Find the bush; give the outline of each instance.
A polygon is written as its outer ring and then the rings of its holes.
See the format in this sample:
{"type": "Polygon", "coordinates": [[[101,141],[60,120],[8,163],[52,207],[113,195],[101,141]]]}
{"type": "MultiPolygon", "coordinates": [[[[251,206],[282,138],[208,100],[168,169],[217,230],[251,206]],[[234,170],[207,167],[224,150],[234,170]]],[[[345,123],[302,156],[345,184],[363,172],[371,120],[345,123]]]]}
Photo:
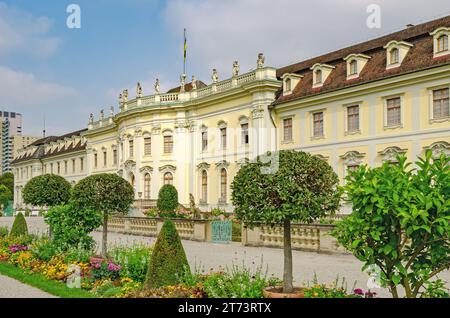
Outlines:
{"type": "Polygon", "coordinates": [[[125,278],[126,277],[130,278],[134,281],[140,282],[144,282],[146,277],[150,260],[152,250],[149,247],[141,245],[136,245],[131,247],[115,247],[110,250],[108,254],[112,259],[115,263],[121,266],[120,276],[125,278]]]}
{"type": "Polygon", "coordinates": [[[403,286],[405,297],[412,298],[419,297],[424,288],[432,278],[450,267],[450,157],[443,155],[438,159],[432,160],[432,151],[427,151],[425,158],[416,162],[417,169],[412,169],[404,156],[397,157],[398,163],[394,165],[385,162],[382,167],[374,168],[362,167],[348,176],[345,190],[353,208],[352,214],[337,223],[337,227],[333,234],[343,246],[354,254],[364,264],[363,271],[370,266],[377,266],[382,284],[388,287],[394,298],[399,297],[398,288],[403,286]]]}
{"type": "Polygon", "coordinates": [[[33,242],[31,246],[31,250],[32,250],[37,259],[48,262],[56,255],[58,254],[58,250],[56,248],[48,238],[42,238],[33,242]]]}
{"type": "Polygon", "coordinates": [[[0,238],[3,238],[7,237],[9,232],[8,227],[4,226],[0,227],[0,238]]]}
{"type": "Polygon", "coordinates": [[[107,252],[107,234],[108,216],[112,214],[126,214],[134,200],[134,188],[125,179],[115,174],[100,174],[90,176],[82,180],[75,185],[72,192],[72,202],[76,209],[97,211],[101,213],[103,217],[102,255],[106,258],[107,252]]]}
{"type": "Polygon", "coordinates": [[[166,213],[173,212],[177,209],[179,204],[178,201],[178,193],[175,187],[171,185],[165,185],[160,189],[159,193],[157,203],[158,210],[163,213],[166,213]]]}
{"type": "Polygon", "coordinates": [[[28,229],[27,224],[25,218],[22,213],[18,213],[15,218],[13,225],[11,229],[10,236],[13,237],[25,236],[28,235],[28,229]]]}
{"type": "Polygon", "coordinates": [[[70,197],[71,187],[70,183],[60,176],[51,174],[38,176],[30,180],[25,186],[23,190],[23,199],[24,203],[42,207],[42,206],[46,206],[50,207],[65,204],[69,201],[70,197]]]}
{"type": "Polygon", "coordinates": [[[180,282],[180,277],[184,275],[185,272],[190,272],[189,266],[183,246],[174,224],[171,220],[167,220],[164,224],[158,237],[150,261],[146,281],[147,288],[157,288],[162,286],[175,285],[180,282]]]}
{"type": "Polygon", "coordinates": [[[70,205],[64,205],[51,208],[45,216],[45,220],[52,230],[52,240],[56,247],[62,251],[66,251],[70,248],[79,248],[89,250],[93,249],[94,241],[90,234],[94,230],[100,226],[102,222],[100,213],[87,209],[77,209],[70,205]]]}
{"type": "Polygon", "coordinates": [[[13,195],[9,189],[9,188],[2,184],[0,184],[0,206],[4,206],[2,207],[6,208],[10,200],[11,202],[13,195]]]}

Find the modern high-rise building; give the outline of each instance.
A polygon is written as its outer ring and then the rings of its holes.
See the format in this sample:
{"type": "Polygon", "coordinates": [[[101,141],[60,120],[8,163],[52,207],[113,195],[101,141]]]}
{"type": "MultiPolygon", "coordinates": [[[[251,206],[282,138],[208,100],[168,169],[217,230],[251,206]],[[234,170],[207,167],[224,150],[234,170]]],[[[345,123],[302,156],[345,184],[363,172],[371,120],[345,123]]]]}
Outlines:
{"type": "Polygon", "coordinates": [[[38,139],[38,137],[30,136],[22,136],[22,116],[20,113],[4,111],[0,111],[0,120],[1,126],[0,145],[1,151],[0,170],[2,174],[11,171],[10,167],[10,163],[14,158],[17,151],[27,146],[33,142],[38,139]]]}

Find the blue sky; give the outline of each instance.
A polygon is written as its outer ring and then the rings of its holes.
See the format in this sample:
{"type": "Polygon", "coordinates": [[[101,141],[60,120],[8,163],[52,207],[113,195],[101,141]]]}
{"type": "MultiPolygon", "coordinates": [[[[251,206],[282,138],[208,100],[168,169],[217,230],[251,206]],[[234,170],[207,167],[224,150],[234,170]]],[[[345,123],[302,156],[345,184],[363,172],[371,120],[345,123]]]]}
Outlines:
{"type": "Polygon", "coordinates": [[[242,72],[253,68],[258,52],[265,52],[267,64],[277,67],[287,65],[309,57],[343,47],[403,28],[408,23],[417,23],[450,13],[450,2],[446,0],[395,0],[318,0],[314,1],[284,0],[126,0],[39,0],[0,0],[0,109],[21,112],[24,117],[24,132],[40,136],[45,115],[48,134],[59,134],[86,127],[89,113],[93,112],[97,118],[100,109],[117,105],[117,95],[127,87],[133,96],[135,83],[140,80],[146,94],[151,94],[155,78],[160,78],[164,90],[176,86],[182,69],[183,27],[188,28],[188,79],[193,74],[209,84],[211,68],[217,68],[221,78],[229,77],[233,60],[240,60],[242,72]],[[366,28],[367,7],[371,3],[379,4],[382,10],[381,29],[366,28]],[[81,7],[81,29],[68,29],[66,7],[73,2],[81,7]]]}

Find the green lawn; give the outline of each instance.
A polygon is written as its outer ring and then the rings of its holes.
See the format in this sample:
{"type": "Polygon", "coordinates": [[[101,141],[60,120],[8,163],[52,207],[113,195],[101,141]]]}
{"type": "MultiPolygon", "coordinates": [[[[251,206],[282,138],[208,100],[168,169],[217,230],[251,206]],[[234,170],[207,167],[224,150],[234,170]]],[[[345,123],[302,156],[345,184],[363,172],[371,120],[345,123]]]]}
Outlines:
{"type": "Polygon", "coordinates": [[[80,289],[71,289],[67,287],[64,283],[47,279],[43,275],[39,274],[32,274],[26,273],[22,270],[13,265],[6,263],[0,262],[0,274],[4,275],[17,280],[23,283],[37,288],[50,294],[63,298],[93,298],[94,296],[88,292],[84,290],[80,289]]]}

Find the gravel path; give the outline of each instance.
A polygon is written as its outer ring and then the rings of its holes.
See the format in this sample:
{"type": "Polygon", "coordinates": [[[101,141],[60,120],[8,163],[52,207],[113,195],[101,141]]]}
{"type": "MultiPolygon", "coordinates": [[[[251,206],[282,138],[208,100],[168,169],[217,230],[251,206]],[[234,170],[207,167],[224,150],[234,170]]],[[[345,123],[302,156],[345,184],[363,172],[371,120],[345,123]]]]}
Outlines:
{"type": "Polygon", "coordinates": [[[0,275],[0,298],[56,298],[56,297],[38,289],[22,283],[14,279],[4,276],[0,275]]]}

